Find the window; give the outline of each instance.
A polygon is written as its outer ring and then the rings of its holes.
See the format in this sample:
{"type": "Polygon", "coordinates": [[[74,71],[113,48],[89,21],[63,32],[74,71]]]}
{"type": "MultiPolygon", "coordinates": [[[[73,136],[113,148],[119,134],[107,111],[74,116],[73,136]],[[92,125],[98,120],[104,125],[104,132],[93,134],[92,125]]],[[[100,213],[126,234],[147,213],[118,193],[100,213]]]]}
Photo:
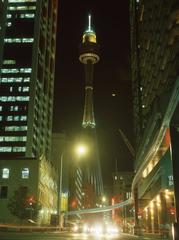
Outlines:
{"type": "MultiPolygon", "coordinates": [[[[5,129],[5,131],[27,131],[27,126],[6,126],[5,129]]],[[[0,140],[1,142],[1,138],[0,136],[0,140]]]]}
{"type": "Polygon", "coordinates": [[[28,179],[29,177],[29,168],[24,168],[22,169],[22,173],[21,177],[24,179],[28,179]]]}
{"type": "Polygon", "coordinates": [[[0,147],[0,152],[11,152],[12,151],[12,147],[6,146],[8,147],[0,147]]]}
{"type": "Polygon", "coordinates": [[[8,194],[8,187],[6,186],[1,186],[0,189],[0,199],[6,199],[8,194]]]}
{"type": "Polygon", "coordinates": [[[7,179],[9,178],[9,172],[10,172],[8,168],[3,168],[2,171],[2,178],[7,179]]]}
{"type": "Polygon", "coordinates": [[[25,152],[26,151],[26,147],[15,147],[17,146],[13,147],[13,152],[25,152]]]}

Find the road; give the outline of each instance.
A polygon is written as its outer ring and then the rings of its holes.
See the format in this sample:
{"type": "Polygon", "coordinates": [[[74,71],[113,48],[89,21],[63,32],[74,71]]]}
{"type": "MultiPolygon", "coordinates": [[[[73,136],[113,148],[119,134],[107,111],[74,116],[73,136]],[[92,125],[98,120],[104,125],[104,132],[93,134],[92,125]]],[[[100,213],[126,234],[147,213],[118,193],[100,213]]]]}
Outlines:
{"type": "MultiPolygon", "coordinates": [[[[134,240],[138,239],[137,237],[120,234],[117,236],[102,235],[100,236],[93,236],[85,234],[64,233],[54,232],[38,232],[30,232],[26,233],[20,232],[21,233],[15,232],[0,232],[0,240],[58,240],[100,240],[134,240]]],[[[146,239],[144,238],[139,238],[142,239],[146,239]]]]}

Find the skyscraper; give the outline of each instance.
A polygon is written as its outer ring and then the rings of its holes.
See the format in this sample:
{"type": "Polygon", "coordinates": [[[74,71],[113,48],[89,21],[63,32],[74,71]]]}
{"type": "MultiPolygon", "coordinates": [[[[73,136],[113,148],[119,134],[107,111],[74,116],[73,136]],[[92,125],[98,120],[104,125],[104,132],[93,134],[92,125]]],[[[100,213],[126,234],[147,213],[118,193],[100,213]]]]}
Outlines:
{"type": "MultiPolygon", "coordinates": [[[[13,172],[17,166],[23,162],[23,166],[30,172],[29,179],[33,173],[29,167],[32,163],[37,169],[41,168],[42,159],[45,161],[44,164],[50,166],[51,137],[52,127],[53,94],[54,82],[55,58],[57,18],[57,9],[58,1],[16,0],[0,1],[0,6],[3,10],[0,17],[1,18],[0,55],[0,70],[1,68],[0,78],[0,160],[3,173],[4,165],[10,171],[9,180],[12,180],[13,172]]],[[[38,199],[41,194],[38,187],[38,192],[36,196],[38,199]]],[[[38,180],[34,180],[34,186],[38,184],[38,180]]],[[[41,174],[39,169],[36,174],[41,174]]],[[[6,182],[10,190],[10,184],[6,182]]]]}
{"type": "Polygon", "coordinates": [[[90,184],[97,195],[101,194],[103,189],[102,185],[102,181],[100,165],[99,159],[98,148],[96,138],[95,120],[94,116],[93,103],[93,77],[94,65],[100,60],[99,53],[99,46],[97,42],[96,35],[94,31],[91,26],[91,15],[89,15],[88,29],[84,33],[82,38],[82,42],[79,48],[79,59],[82,64],[84,64],[85,72],[85,102],[83,118],[82,126],[83,128],[83,138],[89,149],[89,153],[87,155],[84,165],[84,173],[86,185],[89,184],[87,188],[88,190],[90,184]]]}
{"type": "Polygon", "coordinates": [[[48,158],[50,150],[50,145],[52,122],[53,91],[55,59],[55,37],[56,29],[57,1],[50,2],[47,4],[43,1],[18,1],[13,0],[9,1],[4,1],[3,24],[2,23],[1,48],[1,97],[0,108],[1,114],[0,118],[1,122],[1,139],[0,157],[6,157],[33,157],[45,154],[48,158]]]}
{"type": "Polygon", "coordinates": [[[178,167],[178,154],[176,150],[178,147],[178,113],[179,89],[178,66],[178,56],[179,50],[178,38],[179,34],[178,27],[179,16],[178,18],[179,6],[178,1],[174,0],[168,1],[164,1],[131,0],[130,5],[131,43],[131,74],[133,94],[134,125],[136,144],[135,175],[133,183],[133,190],[135,202],[135,213],[136,227],[140,226],[140,218],[144,224],[147,232],[159,233],[162,234],[168,231],[168,226],[175,222],[175,214],[178,223],[179,217],[177,213],[179,198],[179,189],[176,171],[178,167]]]}

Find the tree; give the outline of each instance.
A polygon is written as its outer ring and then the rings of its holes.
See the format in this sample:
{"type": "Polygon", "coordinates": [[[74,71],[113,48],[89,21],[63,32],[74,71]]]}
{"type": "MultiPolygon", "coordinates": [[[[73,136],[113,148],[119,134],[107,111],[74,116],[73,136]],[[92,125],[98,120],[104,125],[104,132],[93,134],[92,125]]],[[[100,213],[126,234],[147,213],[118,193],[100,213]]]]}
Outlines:
{"type": "Polygon", "coordinates": [[[15,191],[13,196],[9,199],[8,206],[7,206],[11,213],[13,215],[22,220],[29,219],[35,219],[37,216],[39,208],[40,209],[37,204],[32,195],[31,197],[28,192],[28,188],[27,187],[23,187],[21,186],[15,191]]]}

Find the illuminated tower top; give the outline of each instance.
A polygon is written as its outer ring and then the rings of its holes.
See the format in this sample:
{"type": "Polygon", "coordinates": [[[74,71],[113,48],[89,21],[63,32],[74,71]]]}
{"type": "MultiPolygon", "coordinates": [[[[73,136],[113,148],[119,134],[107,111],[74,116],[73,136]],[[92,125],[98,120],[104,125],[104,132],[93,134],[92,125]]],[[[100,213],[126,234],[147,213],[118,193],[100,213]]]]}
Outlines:
{"type": "Polygon", "coordinates": [[[96,36],[95,32],[92,30],[91,25],[91,15],[89,15],[88,18],[88,29],[84,32],[82,42],[85,43],[89,42],[93,43],[97,43],[96,36]]]}
{"type": "Polygon", "coordinates": [[[88,18],[88,26],[87,30],[83,33],[82,42],[80,46],[80,54],[79,59],[81,63],[86,64],[87,64],[87,61],[90,64],[94,64],[98,62],[100,58],[99,57],[99,46],[97,43],[96,34],[92,28],[91,25],[91,15],[89,15],[88,18]]]}

